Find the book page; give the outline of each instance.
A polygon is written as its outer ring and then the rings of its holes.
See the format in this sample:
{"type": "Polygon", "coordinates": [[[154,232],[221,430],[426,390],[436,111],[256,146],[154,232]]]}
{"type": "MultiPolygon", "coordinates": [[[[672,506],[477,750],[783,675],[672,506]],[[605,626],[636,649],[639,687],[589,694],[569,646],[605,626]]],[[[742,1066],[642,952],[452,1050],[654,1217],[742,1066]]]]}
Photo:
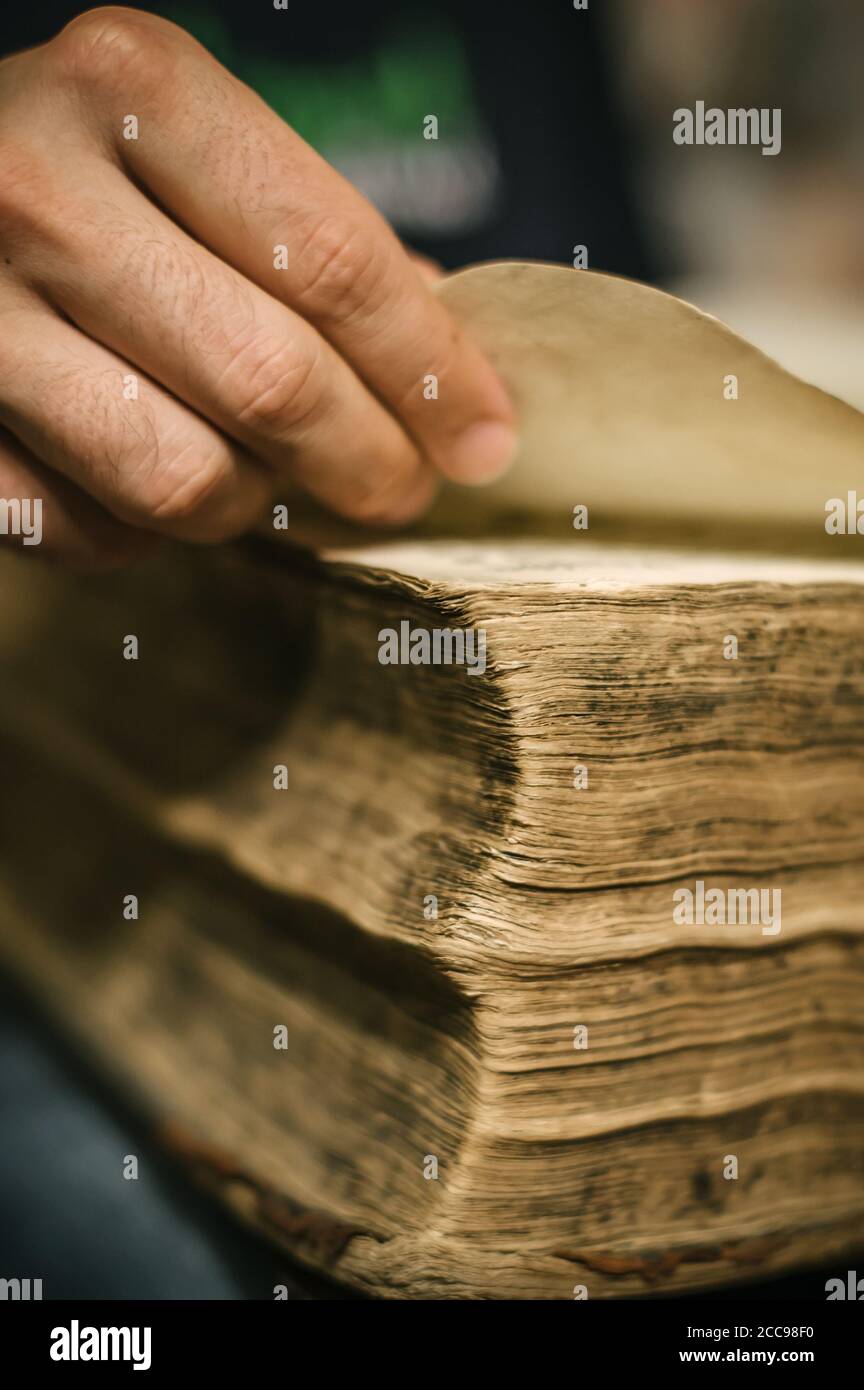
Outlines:
{"type": "MultiPolygon", "coordinates": [[[[438,292],[481,344],[511,390],[520,414],[520,450],[513,470],[483,494],[484,505],[568,514],[579,504],[607,517],[741,519],[770,526],[793,523],[825,532],[826,505],[864,483],[864,414],[793,376],[717,320],[669,294],[623,278],[553,265],[514,262],[481,265],[443,280],[438,292]]],[[[437,514],[443,518],[464,493],[450,489],[437,514]]]]}
{"type": "Polygon", "coordinates": [[[762,583],[779,584],[864,584],[864,566],[839,556],[835,561],[702,551],[673,551],[636,545],[595,543],[585,537],[574,541],[534,540],[496,540],[405,539],[324,549],[322,558],[329,563],[384,577],[389,576],[470,591],[498,591],[514,583],[590,591],[629,590],[640,586],[762,583]]]}

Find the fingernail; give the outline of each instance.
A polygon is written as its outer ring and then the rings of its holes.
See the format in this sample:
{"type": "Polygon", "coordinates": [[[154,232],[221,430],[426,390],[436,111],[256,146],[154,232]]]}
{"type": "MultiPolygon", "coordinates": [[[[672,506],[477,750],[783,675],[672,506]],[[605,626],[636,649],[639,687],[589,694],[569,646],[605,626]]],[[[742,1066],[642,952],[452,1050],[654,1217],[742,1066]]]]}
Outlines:
{"type": "Polygon", "coordinates": [[[449,477],[468,485],[481,485],[494,481],[507,471],[515,458],[518,441],[515,431],[503,422],[489,420],[474,424],[458,436],[450,450],[444,468],[449,477]]]}

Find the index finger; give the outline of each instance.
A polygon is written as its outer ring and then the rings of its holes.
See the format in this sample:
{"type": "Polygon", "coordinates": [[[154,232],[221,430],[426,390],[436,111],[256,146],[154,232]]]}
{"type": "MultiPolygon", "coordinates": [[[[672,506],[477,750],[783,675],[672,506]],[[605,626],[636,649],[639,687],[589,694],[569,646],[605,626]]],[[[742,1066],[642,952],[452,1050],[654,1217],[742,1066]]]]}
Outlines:
{"type": "Polygon", "coordinates": [[[194,39],[167,22],[131,10],[92,11],[65,31],[90,50],[84,62],[95,107],[114,135],[115,152],[134,175],[198,240],[316,326],[403,424],[438,470],[462,482],[482,482],[501,473],[515,451],[514,412],[504,387],[485,357],[432,293],[388,225],[368,202],[250,90],[226,71],[194,39]],[[123,139],[124,116],[137,113],[138,138],[123,139]]]}

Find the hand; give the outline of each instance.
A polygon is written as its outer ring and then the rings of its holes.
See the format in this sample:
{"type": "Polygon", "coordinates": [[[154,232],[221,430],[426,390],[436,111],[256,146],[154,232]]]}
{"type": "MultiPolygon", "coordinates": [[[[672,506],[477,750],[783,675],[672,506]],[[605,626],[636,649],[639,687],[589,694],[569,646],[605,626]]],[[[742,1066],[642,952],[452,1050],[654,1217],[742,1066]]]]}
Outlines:
{"type": "Polygon", "coordinates": [[[501,472],[513,448],[513,409],[492,368],[431,293],[428,278],[369,204],[268,108],[181,29],[149,14],[107,7],[81,15],[48,44],[0,62],[0,498],[42,498],[43,549],[74,563],[113,563],[137,552],[153,532],[200,543],[218,541],[250,528],[277,498],[280,482],[292,481],[347,518],[371,524],[398,524],[420,514],[434,494],[436,475],[477,483],[501,472]],[[437,377],[437,400],[423,393],[429,376],[437,377]]]}

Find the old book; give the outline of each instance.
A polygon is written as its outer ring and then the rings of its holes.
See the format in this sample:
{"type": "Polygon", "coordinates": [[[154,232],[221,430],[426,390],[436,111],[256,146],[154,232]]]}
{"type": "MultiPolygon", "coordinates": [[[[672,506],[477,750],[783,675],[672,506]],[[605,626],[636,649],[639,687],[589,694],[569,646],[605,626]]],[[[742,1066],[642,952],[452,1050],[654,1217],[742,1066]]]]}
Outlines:
{"type": "MultiPolygon", "coordinates": [[[[365,1290],[394,1297],[555,1298],[622,1296],[732,1282],[844,1254],[864,1238],[863,910],[859,887],[864,831],[864,609],[853,534],[826,531],[826,501],[850,499],[862,421],[855,411],[794,380],[688,306],[662,304],[656,357],[687,335],[691,360],[722,339],[716,365],[770,399],[758,429],[712,412],[716,371],[681,382],[680,430],[666,412],[677,366],[657,364],[654,396],[643,391],[646,290],[611,281],[543,270],[503,267],[456,276],[444,291],[496,349],[516,391],[546,393],[546,411],[526,410],[526,445],[558,459],[542,489],[546,518],[531,520],[525,458],[486,516],[486,537],[457,538],[444,501],[436,536],[288,549],[260,539],[213,553],[167,553],[108,583],[3,564],[0,717],[7,784],[0,844],[0,956],[139,1106],[171,1147],[246,1220],[310,1264],[365,1290]],[[574,426],[573,490],[563,455],[582,362],[559,323],[575,280],[600,353],[638,403],[655,482],[621,508],[604,482],[607,417],[574,426]],[[643,520],[662,519],[663,459],[675,457],[694,522],[649,545],[643,520]],[[763,468],[788,486],[761,529],[744,494],[763,468]],[[700,380],[713,478],[694,473],[700,380]],[[785,475],[773,436],[823,440],[819,469],[792,441],[785,475]],[[630,516],[629,529],[592,536],[596,511],[630,516]],[[722,469],[738,470],[737,503],[716,485],[722,469]],[[705,541],[706,506],[728,526],[705,541]],[[571,510],[590,507],[588,532],[572,529],[571,510]]],[[[637,486],[636,443],[621,425],[619,476],[637,486]]]]}

